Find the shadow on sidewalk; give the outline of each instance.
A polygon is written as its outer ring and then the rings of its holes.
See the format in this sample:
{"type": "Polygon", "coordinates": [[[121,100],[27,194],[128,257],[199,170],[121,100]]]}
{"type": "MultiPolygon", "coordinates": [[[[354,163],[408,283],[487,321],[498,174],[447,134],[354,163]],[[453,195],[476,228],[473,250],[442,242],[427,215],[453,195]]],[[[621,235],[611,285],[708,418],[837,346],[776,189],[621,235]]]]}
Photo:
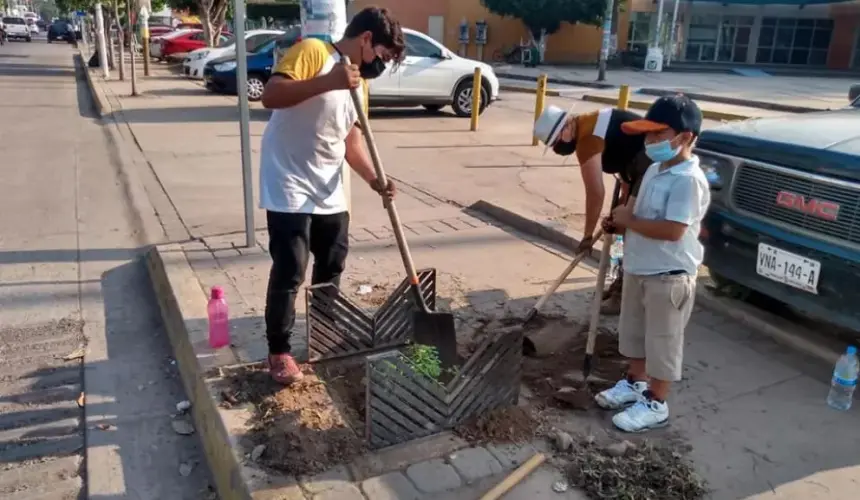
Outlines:
{"type": "Polygon", "coordinates": [[[187,88],[172,88],[148,90],[143,93],[147,95],[160,96],[208,96],[212,94],[205,87],[199,86],[201,87],[187,88]]]}
{"type": "Polygon", "coordinates": [[[65,69],[48,66],[41,66],[30,64],[25,64],[5,63],[0,66],[0,76],[7,77],[37,77],[41,78],[48,77],[60,77],[64,78],[76,76],[74,69],[65,69]]]}
{"type": "MultiPolygon", "coordinates": [[[[129,124],[142,123],[187,123],[192,122],[196,123],[207,122],[239,122],[239,107],[235,105],[220,105],[218,106],[191,106],[160,108],[139,108],[123,109],[122,113],[125,119],[129,124]]],[[[272,111],[264,109],[251,109],[250,110],[250,120],[263,122],[268,121],[272,111]]]]}

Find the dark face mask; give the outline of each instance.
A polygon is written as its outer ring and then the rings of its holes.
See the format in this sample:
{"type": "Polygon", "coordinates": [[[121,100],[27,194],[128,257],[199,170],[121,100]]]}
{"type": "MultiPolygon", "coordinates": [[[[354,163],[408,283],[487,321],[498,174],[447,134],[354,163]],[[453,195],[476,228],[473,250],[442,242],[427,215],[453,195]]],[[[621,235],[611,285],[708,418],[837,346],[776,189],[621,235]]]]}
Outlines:
{"type": "Polygon", "coordinates": [[[559,140],[555,144],[552,149],[556,154],[564,156],[568,156],[574,153],[576,149],[576,140],[569,142],[563,142],[559,140]]]}
{"type": "Polygon", "coordinates": [[[386,70],[386,65],[382,58],[377,55],[372,62],[362,62],[359,68],[360,76],[365,79],[374,79],[381,75],[386,70]]]}

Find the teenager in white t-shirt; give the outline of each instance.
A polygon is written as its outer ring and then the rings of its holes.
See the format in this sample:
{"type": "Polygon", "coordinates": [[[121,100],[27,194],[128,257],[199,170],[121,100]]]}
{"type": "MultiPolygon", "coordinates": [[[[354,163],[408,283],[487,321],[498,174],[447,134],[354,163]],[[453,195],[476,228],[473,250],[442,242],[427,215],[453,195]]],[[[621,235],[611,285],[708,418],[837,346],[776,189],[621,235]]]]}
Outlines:
{"type": "Polygon", "coordinates": [[[303,40],[290,48],[277,64],[262,96],[263,106],[274,110],[262,137],[260,167],[260,206],[266,210],[272,263],[268,286],[265,315],[271,377],[278,382],[289,385],[303,377],[290,352],[290,334],[295,322],[295,303],[311,254],[314,259],[312,283],[339,283],[347,255],[349,215],[343,181],[343,169],[350,167],[377,192],[386,197],[394,197],[394,184],[380,187],[367,151],[349,89],[367,85],[364,80],[379,77],[388,61],[401,61],[405,50],[404,37],[399,23],[387,9],[369,7],[356,14],[346,29],[344,39],[333,44],[312,38],[303,40]],[[351,65],[344,64],[343,56],[350,57],[351,65]]]}

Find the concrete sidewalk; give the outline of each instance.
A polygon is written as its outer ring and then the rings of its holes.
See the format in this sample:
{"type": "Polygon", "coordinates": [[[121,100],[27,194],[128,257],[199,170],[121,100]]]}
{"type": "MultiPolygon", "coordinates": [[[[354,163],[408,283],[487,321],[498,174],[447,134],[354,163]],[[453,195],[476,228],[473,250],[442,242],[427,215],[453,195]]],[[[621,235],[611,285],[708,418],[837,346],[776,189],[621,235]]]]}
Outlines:
{"type": "Polygon", "coordinates": [[[657,95],[668,93],[683,92],[698,100],[786,112],[800,112],[840,108],[847,106],[849,87],[859,81],[849,78],[799,77],[762,75],[757,77],[731,74],[671,72],[651,73],[626,69],[608,70],[606,82],[597,82],[597,71],[592,69],[549,66],[535,68],[507,65],[496,66],[496,72],[499,77],[534,82],[540,74],[547,73],[551,84],[569,85],[594,89],[615,89],[624,84],[629,85],[634,94],[657,95]]]}
{"type": "MultiPolygon", "coordinates": [[[[430,490],[427,477],[446,477],[449,498],[475,499],[517,461],[505,461],[489,447],[463,452],[471,471],[451,452],[467,444],[447,437],[446,445],[410,446],[384,458],[378,456],[325,478],[272,477],[248,460],[243,415],[218,408],[206,379],[216,367],[260,360],[265,354],[262,313],[269,262],[264,231],[257,232],[257,246],[246,250],[241,244],[241,180],[239,165],[237,113],[229,98],[208,95],[197,85],[162,74],[140,82],[144,97],[127,98],[127,82],[105,84],[116,118],[125,121],[159,183],[146,189],[163,223],[185,242],[161,247],[150,257],[150,267],[187,385],[194,387],[195,415],[223,498],[238,498],[243,488],[270,492],[254,498],[359,498],[448,498],[430,490]],[[205,345],[205,290],[214,284],[225,286],[232,305],[233,348],[212,353],[205,345]]],[[[401,187],[398,203],[418,265],[439,268],[439,298],[458,317],[458,336],[466,341],[478,319],[521,317],[566,264],[565,253],[504,223],[466,208],[482,200],[576,236],[581,229],[583,193],[575,164],[563,165],[555,155],[543,157],[543,148],[529,146],[533,102],[524,95],[505,95],[481,117],[480,132],[468,133],[468,120],[411,111],[375,113],[372,120],[382,159],[401,187]]],[[[845,413],[833,412],[824,404],[830,367],[774,343],[736,321],[697,306],[688,331],[684,378],[671,398],[673,422],[670,432],[653,434],[654,439],[679,439],[691,445],[690,456],[718,499],[757,498],[854,499],[860,475],[858,409],[845,413]]],[[[359,184],[353,186],[351,253],[342,289],[357,302],[372,307],[357,290],[363,283],[389,289],[404,276],[387,220],[375,194],[359,184]]],[[[586,265],[575,271],[545,309],[582,325],[594,282],[593,268],[586,265]]],[[[559,410],[548,415],[553,426],[576,432],[591,432],[607,439],[619,439],[606,418],[595,419],[559,410]]],[[[582,498],[572,489],[566,498],[550,492],[555,473],[547,465],[505,499],[582,498]]],[[[254,109],[251,138],[256,149],[267,112],[254,109]]],[[[537,443],[514,451],[521,457],[542,446],[537,443]]],[[[567,108],[577,102],[560,96],[551,100],[567,108]]]]}

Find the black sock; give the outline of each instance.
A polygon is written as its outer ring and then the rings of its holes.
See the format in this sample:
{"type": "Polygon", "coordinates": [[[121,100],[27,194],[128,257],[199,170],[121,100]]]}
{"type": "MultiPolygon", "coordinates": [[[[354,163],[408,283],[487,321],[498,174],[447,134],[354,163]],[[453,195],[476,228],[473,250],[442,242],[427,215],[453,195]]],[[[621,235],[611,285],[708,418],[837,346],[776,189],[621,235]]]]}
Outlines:
{"type": "Polygon", "coordinates": [[[643,396],[649,401],[655,401],[661,403],[665,403],[665,401],[660,399],[656,398],[653,392],[649,389],[643,392],[643,396]]]}

